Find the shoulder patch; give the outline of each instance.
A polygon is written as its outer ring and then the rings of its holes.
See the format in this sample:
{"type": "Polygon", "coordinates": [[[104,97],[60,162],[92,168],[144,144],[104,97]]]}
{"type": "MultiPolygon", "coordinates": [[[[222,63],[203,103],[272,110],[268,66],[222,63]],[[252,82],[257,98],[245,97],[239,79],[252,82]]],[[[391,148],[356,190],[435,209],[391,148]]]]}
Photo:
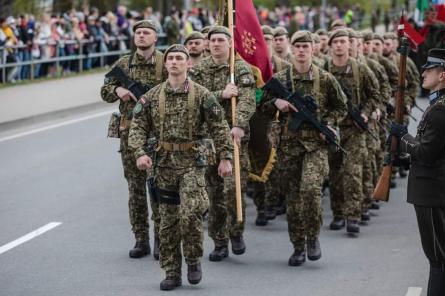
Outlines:
{"type": "Polygon", "coordinates": [[[133,114],[136,116],[137,115],[141,112],[143,108],[143,104],[139,101],[135,106],[133,110],[133,114]]]}

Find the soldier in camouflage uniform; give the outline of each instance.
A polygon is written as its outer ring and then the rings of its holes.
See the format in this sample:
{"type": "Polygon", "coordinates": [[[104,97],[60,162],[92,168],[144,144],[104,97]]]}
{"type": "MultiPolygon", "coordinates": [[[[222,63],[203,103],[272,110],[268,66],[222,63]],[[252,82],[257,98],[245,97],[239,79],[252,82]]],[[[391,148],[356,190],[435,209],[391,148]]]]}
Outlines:
{"type": "MultiPolygon", "coordinates": [[[[104,84],[101,89],[101,95],[103,100],[109,103],[113,103],[119,100],[119,108],[121,115],[120,128],[120,150],[125,177],[128,183],[129,195],[129,202],[128,200],[131,226],[136,239],[136,243],[133,249],[129,253],[130,257],[137,258],[150,254],[147,196],[146,191],[146,172],[139,171],[135,165],[135,160],[132,152],[128,145],[128,134],[132,118],[132,112],[137,100],[132,92],[127,89],[115,78],[106,78],[104,84]]],[[[163,54],[155,49],[155,44],[157,37],[155,25],[149,21],[139,21],[133,26],[134,36],[134,43],[137,49],[135,53],[121,57],[113,67],[120,67],[133,81],[138,82],[145,86],[154,86],[159,83],[164,79],[163,64],[163,54]]],[[[151,196],[152,219],[154,222],[155,244],[154,256],[158,257],[158,235],[157,237],[159,223],[158,208],[157,202],[151,196]]]]}
{"type": "Polygon", "coordinates": [[[324,29],[319,29],[314,33],[317,34],[319,36],[320,42],[320,53],[323,55],[327,55],[328,53],[329,47],[327,43],[328,41],[328,32],[324,29]]]}
{"type": "MultiPolygon", "coordinates": [[[[345,120],[340,123],[340,132],[341,144],[347,151],[348,155],[341,155],[337,153],[330,158],[330,172],[331,206],[334,218],[330,225],[331,230],[338,230],[345,226],[344,219],[347,219],[347,233],[359,233],[360,229],[358,223],[361,217],[361,212],[363,196],[363,170],[364,160],[367,156],[366,141],[365,135],[348,116],[345,120]]],[[[378,84],[375,76],[366,65],[350,57],[349,52],[350,43],[348,30],[340,29],[331,32],[329,43],[331,50],[332,59],[326,63],[325,68],[335,77],[342,87],[343,91],[348,95],[348,104],[352,104],[360,110],[362,119],[367,122],[372,112],[380,105],[378,84]]]]}
{"type": "Polygon", "coordinates": [[[203,28],[202,28],[200,32],[201,33],[203,34],[204,40],[204,45],[205,51],[204,49],[203,57],[205,57],[210,56],[209,43],[208,37],[208,33],[211,27],[212,26],[207,26],[203,28]]]}
{"type": "MultiPolygon", "coordinates": [[[[318,130],[308,122],[303,122],[296,131],[290,129],[289,125],[296,110],[288,101],[274,97],[273,93],[267,93],[263,103],[260,108],[261,112],[273,118],[278,109],[281,113],[282,125],[278,158],[282,161],[283,171],[281,176],[287,189],[286,194],[288,228],[290,239],[295,250],[289,259],[288,265],[299,266],[306,261],[306,248],[308,260],[317,260],[321,258],[320,244],[318,239],[322,222],[322,213],[320,196],[323,180],[328,174],[328,146],[318,130]]],[[[297,91],[303,96],[309,95],[314,98],[318,106],[317,113],[320,121],[326,123],[335,134],[334,126],[346,116],[346,98],[335,78],[329,73],[317,67],[312,61],[313,40],[310,31],[298,31],[292,36],[291,43],[296,62],[292,68],[275,74],[276,78],[293,93],[297,91]]]]}
{"type": "Polygon", "coordinates": [[[290,48],[288,32],[284,27],[276,27],[273,32],[274,39],[273,42],[273,46],[275,54],[282,59],[292,64],[295,60],[290,48]]]}
{"type": "Polygon", "coordinates": [[[129,144],[133,151],[139,169],[143,170],[151,168],[154,161],[155,181],[160,204],[159,208],[161,219],[160,232],[160,264],[166,273],[166,278],[160,284],[161,290],[171,290],[181,285],[181,270],[182,258],[181,245],[188,268],[188,281],[192,284],[197,284],[201,281],[202,275],[200,260],[203,254],[203,213],[208,209],[208,199],[205,189],[206,152],[202,142],[202,130],[205,124],[215,143],[220,162],[217,172],[222,177],[229,176],[232,171],[230,160],[232,147],[228,125],[224,117],[224,111],[213,95],[205,88],[187,78],[188,51],[183,45],[175,44],[166,50],[164,60],[169,75],[168,80],[150,90],[139,101],[134,110],[134,119],[131,126],[129,144]],[[155,159],[148,157],[145,143],[152,134],[158,141],[155,159]]]}
{"type": "Polygon", "coordinates": [[[198,64],[202,59],[204,55],[205,47],[205,43],[204,36],[202,33],[198,32],[193,32],[186,36],[186,37],[184,41],[184,44],[188,50],[190,55],[190,67],[192,67],[198,64]]]}
{"type": "MultiPolygon", "coordinates": [[[[198,65],[191,69],[189,75],[196,82],[209,89],[225,110],[226,119],[231,127],[231,134],[240,147],[241,187],[242,192],[245,192],[249,170],[248,146],[249,134],[249,121],[255,111],[255,81],[250,66],[237,56],[235,60],[235,84],[230,83],[230,76],[229,57],[231,37],[228,28],[221,26],[213,26],[208,33],[211,56],[204,58],[198,65]],[[231,100],[232,96],[237,98],[237,106],[235,111],[236,125],[232,125],[231,100]]],[[[243,238],[245,218],[242,223],[237,222],[236,215],[235,188],[233,177],[225,181],[217,175],[217,169],[215,165],[209,165],[207,172],[207,178],[210,202],[209,223],[209,235],[214,240],[215,248],[208,258],[212,261],[220,261],[228,256],[228,241],[230,237],[232,248],[232,252],[237,255],[244,253],[246,248],[243,238]]],[[[243,213],[245,210],[245,203],[243,198],[243,213]]]]}

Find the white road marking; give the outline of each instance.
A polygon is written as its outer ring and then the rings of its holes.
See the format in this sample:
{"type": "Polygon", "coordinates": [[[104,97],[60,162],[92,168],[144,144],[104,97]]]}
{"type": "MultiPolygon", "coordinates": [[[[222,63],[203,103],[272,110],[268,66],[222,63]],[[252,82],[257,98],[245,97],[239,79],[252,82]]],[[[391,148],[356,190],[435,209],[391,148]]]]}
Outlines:
{"type": "Polygon", "coordinates": [[[422,291],[422,288],[418,287],[409,287],[407,292],[405,296],[420,296],[422,291]]]}
{"type": "Polygon", "coordinates": [[[113,112],[113,110],[108,110],[110,111],[106,111],[86,116],[78,118],[55,124],[43,127],[20,133],[13,135],[0,138],[0,142],[2,142],[10,140],[29,135],[56,128],[72,124],[91,119],[107,115],[113,112]]]}
{"type": "Polygon", "coordinates": [[[13,248],[18,246],[38,236],[43,234],[48,231],[62,224],[61,222],[51,222],[47,224],[11,242],[5,245],[0,247],[0,255],[8,251],[13,248]]]}

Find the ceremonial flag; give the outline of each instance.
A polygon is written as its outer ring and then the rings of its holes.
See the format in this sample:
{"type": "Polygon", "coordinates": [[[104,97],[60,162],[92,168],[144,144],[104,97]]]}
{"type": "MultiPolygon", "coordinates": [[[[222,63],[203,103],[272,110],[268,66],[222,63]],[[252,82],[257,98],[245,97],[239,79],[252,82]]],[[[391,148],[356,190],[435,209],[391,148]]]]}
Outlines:
{"type": "Polygon", "coordinates": [[[252,0],[236,0],[236,15],[234,37],[236,51],[246,62],[250,64],[257,79],[257,86],[262,87],[272,76],[273,72],[271,62],[269,59],[267,44],[263,36],[261,27],[252,0]]]}
{"type": "Polygon", "coordinates": [[[421,36],[412,26],[405,18],[402,14],[400,20],[398,30],[399,31],[399,35],[403,34],[405,36],[409,39],[412,45],[414,50],[417,50],[418,46],[424,42],[424,37],[421,36]]]}
{"type": "Polygon", "coordinates": [[[426,9],[428,9],[429,5],[429,4],[428,0],[417,0],[416,5],[415,14],[414,18],[416,22],[423,21],[423,14],[426,9]]]}
{"type": "Polygon", "coordinates": [[[443,22],[445,22],[445,5],[445,0],[442,0],[442,1],[444,4],[438,5],[435,6],[437,13],[437,20],[439,20],[443,22]]]}

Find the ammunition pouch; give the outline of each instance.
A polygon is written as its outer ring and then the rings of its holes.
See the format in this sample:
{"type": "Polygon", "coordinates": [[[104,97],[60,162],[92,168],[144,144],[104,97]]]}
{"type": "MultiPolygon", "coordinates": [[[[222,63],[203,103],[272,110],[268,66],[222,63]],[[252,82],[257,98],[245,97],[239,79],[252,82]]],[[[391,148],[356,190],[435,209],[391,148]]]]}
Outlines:
{"type": "Polygon", "coordinates": [[[118,112],[113,112],[111,115],[109,122],[108,128],[107,137],[114,138],[120,138],[120,130],[121,114],[118,112]]]}
{"type": "Polygon", "coordinates": [[[174,205],[180,205],[180,197],[178,193],[173,191],[169,191],[164,189],[158,188],[156,188],[157,195],[160,203],[164,203],[174,205]]]}

